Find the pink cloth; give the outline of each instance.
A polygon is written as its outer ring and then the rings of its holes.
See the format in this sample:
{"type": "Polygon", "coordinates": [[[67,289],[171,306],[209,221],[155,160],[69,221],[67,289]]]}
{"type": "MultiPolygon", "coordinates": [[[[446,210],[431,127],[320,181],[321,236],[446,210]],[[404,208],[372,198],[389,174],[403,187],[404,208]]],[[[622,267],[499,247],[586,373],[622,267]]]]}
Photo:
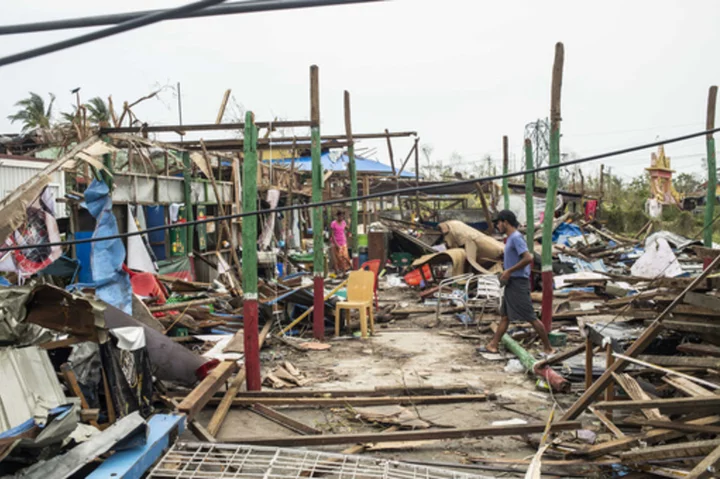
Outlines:
{"type": "Polygon", "coordinates": [[[330,225],[335,243],[339,246],[347,246],[347,240],[345,230],[347,226],[345,221],[338,223],[335,219],[330,225]]]}

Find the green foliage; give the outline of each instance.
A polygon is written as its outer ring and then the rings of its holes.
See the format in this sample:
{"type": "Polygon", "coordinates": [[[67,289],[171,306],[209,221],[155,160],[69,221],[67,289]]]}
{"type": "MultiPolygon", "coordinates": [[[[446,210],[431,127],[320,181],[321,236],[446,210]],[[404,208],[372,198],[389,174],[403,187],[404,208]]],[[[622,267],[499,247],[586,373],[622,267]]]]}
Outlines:
{"type": "Polygon", "coordinates": [[[688,194],[694,193],[701,189],[701,181],[697,178],[695,174],[682,173],[677,176],[673,181],[675,188],[679,193],[687,195],[688,194]]]}
{"type": "Polygon", "coordinates": [[[88,110],[90,123],[95,126],[105,126],[109,124],[110,120],[110,114],[108,106],[102,98],[98,97],[93,97],[85,105],[88,110]]]}
{"type": "Polygon", "coordinates": [[[12,123],[17,122],[22,122],[22,130],[23,132],[37,128],[50,128],[52,117],[52,108],[56,97],[51,92],[49,95],[50,101],[46,108],[44,99],[39,95],[33,92],[29,92],[30,96],[17,102],[15,106],[20,108],[17,112],[7,117],[12,123]]]}

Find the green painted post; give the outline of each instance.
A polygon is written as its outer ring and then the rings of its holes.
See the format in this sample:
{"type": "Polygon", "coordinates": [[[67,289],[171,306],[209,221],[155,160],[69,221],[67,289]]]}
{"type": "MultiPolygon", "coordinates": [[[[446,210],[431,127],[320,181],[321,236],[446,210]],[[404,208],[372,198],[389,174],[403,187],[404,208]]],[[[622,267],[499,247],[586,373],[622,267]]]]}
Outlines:
{"type": "MultiPolygon", "coordinates": [[[[243,298],[244,346],[247,391],[257,391],[261,389],[261,382],[259,350],[257,253],[257,215],[243,216],[242,225],[242,238],[243,242],[242,253],[243,298]]],[[[244,138],[243,185],[243,211],[247,213],[257,211],[257,166],[258,162],[257,145],[257,130],[252,112],[247,112],[245,121],[244,138]]]]}
{"type": "MultiPolygon", "coordinates": [[[[323,207],[314,207],[312,213],[313,243],[314,260],[313,264],[314,274],[314,293],[313,332],[314,338],[320,340],[324,339],[324,270],[323,211],[323,207]]],[[[317,66],[313,65],[310,69],[311,128],[312,187],[312,203],[318,203],[322,201],[322,183],[323,175],[321,159],[320,115],[319,98],[319,71],[317,66]]]]}
{"type": "MultiPolygon", "coordinates": [[[[194,220],[192,197],[192,176],[190,155],[188,151],[183,151],[182,154],[183,167],[185,214],[185,220],[189,222],[194,220]]],[[[185,241],[187,255],[192,258],[194,249],[194,226],[189,226],[185,228],[186,242],[185,241]]]]}
{"type": "Polygon", "coordinates": [[[351,236],[352,258],[352,264],[355,269],[359,268],[358,224],[358,203],[356,199],[358,195],[357,173],[355,160],[354,145],[352,134],[350,99],[350,92],[344,91],[344,105],[345,125],[348,144],[348,165],[350,186],[351,208],[351,236]]]}
{"type": "MultiPolygon", "coordinates": [[[[716,160],[714,137],[712,133],[708,133],[706,138],[707,154],[708,180],[706,205],[705,210],[703,239],[705,247],[712,248],[712,224],[714,217],[714,208],[716,200],[717,179],[716,160]]],[[[712,130],[715,126],[715,117],[717,93],[717,86],[712,86],[709,88],[707,109],[706,130],[712,130]]]]}
{"type": "MultiPolygon", "coordinates": [[[[503,135],[503,175],[506,175],[508,174],[509,170],[508,141],[508,137],[503,135]]],[[[508,180],[507,176],[502,178],[502,190],[504,202],[504,209],[509,211],[510,207],[510,202],[509,193],[508,180]]]]}
{"type": "MultiPolygon", "coordinates": [[[[551,168],[548,173],[548,185],[546,197],[546,206],[543,224],[542,248],[542,321],[545,328],[549,333],[552,327],[553,301],[552,243],[553,225],[559,168],[551,168]]],[[[560,153],[561,90],[564,59],[564,45],[559,41],[555,48],[555,56],[552,77],[551,102],[551,124],[549,154],[549,162],[550,166],[559,165],[560,153]]]]}
{"type": "MultiPolygon", "coordinates": [[[[533,252],[534,238],[534,173],[525,173],[525,180],[526,206],[526,237],[528,248],[533,252]]],[[[526,165],[526,170],[531,170],[534,168],[532,146],[530,139],[525,139],[524,145],[526,165]]]]}

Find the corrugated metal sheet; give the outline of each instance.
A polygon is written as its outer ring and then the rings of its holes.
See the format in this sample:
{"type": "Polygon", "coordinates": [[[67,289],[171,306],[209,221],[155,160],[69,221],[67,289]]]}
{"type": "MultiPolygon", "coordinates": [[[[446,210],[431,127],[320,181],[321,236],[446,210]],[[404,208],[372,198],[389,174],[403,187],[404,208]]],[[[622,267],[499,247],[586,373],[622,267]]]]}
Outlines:
{"type": "Polygon", "coordinates": [[[2,381],[0,385],[0,433],[31,419],[39,410],[43,413],[47,410],[68,402],[63,392],[46,350],[33,346],[19,349],[11,348],[0,349],[0,377],[2,381]]]}
{"type": "MultiPolygon", "coordinates": [[[[27,181],[41,170],[47,166],[47,162],[39,161],[11,159],[3,157],[0,161],[0,199],[4,198],[27,181]]],[[[52,175],[49,187],[53,192],[55,199],[63,198],[65,194],[65,173],[61,170],[52,175]]],[[[67,217],[64,203],[56,203],[55,210],[56,217],[67,217]]]]}

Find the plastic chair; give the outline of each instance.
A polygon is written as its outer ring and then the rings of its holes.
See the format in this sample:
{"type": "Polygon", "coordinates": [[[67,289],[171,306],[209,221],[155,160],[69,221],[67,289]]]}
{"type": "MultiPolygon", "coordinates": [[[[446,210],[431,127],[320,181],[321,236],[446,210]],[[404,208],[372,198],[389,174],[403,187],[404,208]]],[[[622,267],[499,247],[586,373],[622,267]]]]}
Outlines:
{"type": "Polygon", "coordinates": [[[478,274],[466,283],[465,288],[465,303],[466,313],[475,320],[475,308],[481,309],[480,318],[484,316],[485,309],[498,310],[502,296],[502,290],[498,276],[493,274],[478,274]],[[473,283],[477,284],[473,291],[471,284],[473,283]]]}
{"type": "Polygon", "coordinates": [[[360,267],[360,270],[369,270],[373,272],[375,276],[374,288],[373,292],[374,294],[375,308],[379,310],[378,293],[377,294],[379,280],[378,278],[381,266],[381,260],[377,259],[364,262],[360,267]]]}
{"type": "Polygon", "coordinates": [[[353,271],[349,274],[347,292],[347,301],[344,301],[336,303],[335,316],[335,335],[340,336],[340,316],[342,310],[349,310],[357,309],[360,314],[360,320],[361,334],[362,338],[368,338],[368,326],[367,318],[369,310],[370,324],[370,332],[374,333],[373,289],[374,279],[373,271],[363,270],[353,271]]]}

